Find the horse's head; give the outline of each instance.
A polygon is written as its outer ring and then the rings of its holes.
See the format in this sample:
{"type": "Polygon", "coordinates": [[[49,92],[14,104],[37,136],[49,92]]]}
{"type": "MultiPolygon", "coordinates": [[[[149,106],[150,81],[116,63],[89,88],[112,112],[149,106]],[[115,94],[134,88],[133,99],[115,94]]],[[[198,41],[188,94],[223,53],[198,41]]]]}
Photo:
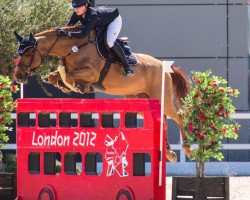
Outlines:
{"type": "MultiPolygon", "coordinates": [[[[90,36],[80,39],[70,39],[67,37],[60,37],[58,28],[54,28],[49,30],[44,31],[35,35],[35,37],[30,33],[29,37],[23,37],[14,31],[16,38],[20,44],[18,49],[19,59],[16,59],[16,66],[14,69],[14,76],[15,80],[19,83],[24,83],[27,79],[42,62],[43,58],[49,55],[53,56],[62,57],[68,55],[72,51],[72,47],[81,42],[88,41],[90,36]]],[[[70,31],[77,31],[81,30],[81,27],[64,27],[65,30],[70,31]]]]}
{"type": "Polygon", "coordinates": [[[14,33],[15,35],[20,44],[18,49],[18,53],[19,57],[17,63],[16,61],[16,66],[14,69],[14,76],[15,80],[19,83],[23,83],[26,82],[27,78],[41,63],[42,58],[41,54],[37,49],[37,41],[31,33],[30,33],[29,37],[23,37],[15,32],[14,33]]]}

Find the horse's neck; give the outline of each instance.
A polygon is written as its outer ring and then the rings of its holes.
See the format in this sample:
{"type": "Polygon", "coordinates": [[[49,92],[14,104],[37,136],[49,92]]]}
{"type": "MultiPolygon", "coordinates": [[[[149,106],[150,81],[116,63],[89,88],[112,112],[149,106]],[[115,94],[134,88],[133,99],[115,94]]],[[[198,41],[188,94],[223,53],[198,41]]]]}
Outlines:
{"type": "MultiPolygon", "coordinates": [[[[51,56],[58,56],[62,57],[66,55],[71,52],[73,46],[79,46],[85,42],[88,42],[89,36],[87,36],[84,38],[79,39],[73,38],[63,37],[59,38],[57,35],[56,31],[52,32],[48,32],[43,34],[38,35],[36,38],[39,42],[38,41],[39,47],[39,49],[42,54],[45,55],[47,54],[51,56]]],[[[93,40],[95,40],[96,31],[91,31],[90,35],[90,39],[93,40]]],[[[66,29],[70,31],[72,30],[73,31],[80,30],[73,27],[66,29]]]]}

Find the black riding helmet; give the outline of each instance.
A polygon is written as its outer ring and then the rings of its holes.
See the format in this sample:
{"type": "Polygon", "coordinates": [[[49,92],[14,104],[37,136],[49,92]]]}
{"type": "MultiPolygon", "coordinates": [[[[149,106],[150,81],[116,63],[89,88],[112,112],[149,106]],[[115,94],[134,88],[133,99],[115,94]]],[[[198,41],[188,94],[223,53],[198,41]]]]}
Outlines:
{"type": "Polygon", "coordinates": [[[73,8],[77,8],[87,4],[90,5],[90,1],[88,0],[72,0],[72,6],[73,8]]]}

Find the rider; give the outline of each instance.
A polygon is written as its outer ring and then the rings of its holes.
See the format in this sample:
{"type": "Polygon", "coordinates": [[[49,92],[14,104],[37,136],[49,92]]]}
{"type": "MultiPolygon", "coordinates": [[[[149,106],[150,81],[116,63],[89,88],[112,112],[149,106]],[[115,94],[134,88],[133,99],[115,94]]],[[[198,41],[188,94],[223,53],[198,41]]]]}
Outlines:
{"type": "Polygon", "coordinates": [[[72,0],[72,4],[74,11],[67,25],[70,26],[74,25],[80,21],[84,25],[84,29],[80,32],[71,32],[63,31],[63,35],[75,38],[86,37],[92,29],[100,26],[107,27],[107,36],[106,40],[109,47],[114,53],[118,56],[122,63],[124,68],[124,73],[121,75],[124,77],[129,77],[134,75],[133,71],[130,67],[127,60],[125,55],[120,45],[116,41],[121,29],[122,25],[122,19],[117,8],[108,8],[102,7],[94,8],[90,7],[90,0],[72,0]]]}

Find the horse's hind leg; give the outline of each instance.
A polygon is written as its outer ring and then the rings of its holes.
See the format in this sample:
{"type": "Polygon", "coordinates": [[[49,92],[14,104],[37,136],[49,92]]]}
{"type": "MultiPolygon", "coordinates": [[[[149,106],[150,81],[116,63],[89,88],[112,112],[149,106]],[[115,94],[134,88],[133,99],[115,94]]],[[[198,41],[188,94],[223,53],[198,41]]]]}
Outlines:
{"type": "MultiPolygon", "coordinates": [[[[177,156],[175,152],[171,150],[170,146],[168,142],[168,136],[167,134],[166,141],[166,157],[170,162],[175,163],[177,160],[177,156]]],[[[170,113],[169,110],[167,112],[165,108],[164,110],[165,119],[168,118],[166,117],[170,115],[169,114],[171,115],[171,111],[170,113]]],[[[152,94],[151,98],[156,98],[160,99],[159,95],[155,94],[156,95],[152,94]]],[[[165,107],[166,109],[166,104],[165,102],[165,107]]]]}
{"type": "Polygon", "coordinates": [[[182,118],[180,114],[179,114],[177,109],[174,103],[174,98],[172,88],[172,82],[170,83],[166,83],[165,95],[164,104],[164,114],[165,114],[171,118],[176,122],[179,127],[181,131],[182,138],[183,144],[182,146],[188,158],[189,158],[194,150],[189,147],[186,143],[186,135],[184,131],[183,125],[184,123],[182,118]]]}
{"type": "MultiPolygon", "coordinates": [[[[168,116],[174,120],[177,124],[181,130],[183,140],[184,138],[185,140],[185,134],[183,130],[183,121],[181,117],[178,113],[178,111],[174,103],[174,96],[173,91],[172,80],[169,74],[166,74],[165,87],[164,109],[164,113],[167,117],[168,116]]],[[[161,99],[161,87],[160,83],[156,84],[152,84],[151,93],[150,92],[150,97],[153,98],[161,99]]],[[[176,160],[176,154],[174,158],[174,151],[173,153],[170,149],[170,147],[168,143],[167,144],[167,153],[166,155],[167,159],[171,161],[171,162],[175,161],[173,159],[175,158],[176,160]]],[[[189,157],[191,153],[191,151],[188,147],[184,147],[183,145],[186,154],[189,157]]]]}

